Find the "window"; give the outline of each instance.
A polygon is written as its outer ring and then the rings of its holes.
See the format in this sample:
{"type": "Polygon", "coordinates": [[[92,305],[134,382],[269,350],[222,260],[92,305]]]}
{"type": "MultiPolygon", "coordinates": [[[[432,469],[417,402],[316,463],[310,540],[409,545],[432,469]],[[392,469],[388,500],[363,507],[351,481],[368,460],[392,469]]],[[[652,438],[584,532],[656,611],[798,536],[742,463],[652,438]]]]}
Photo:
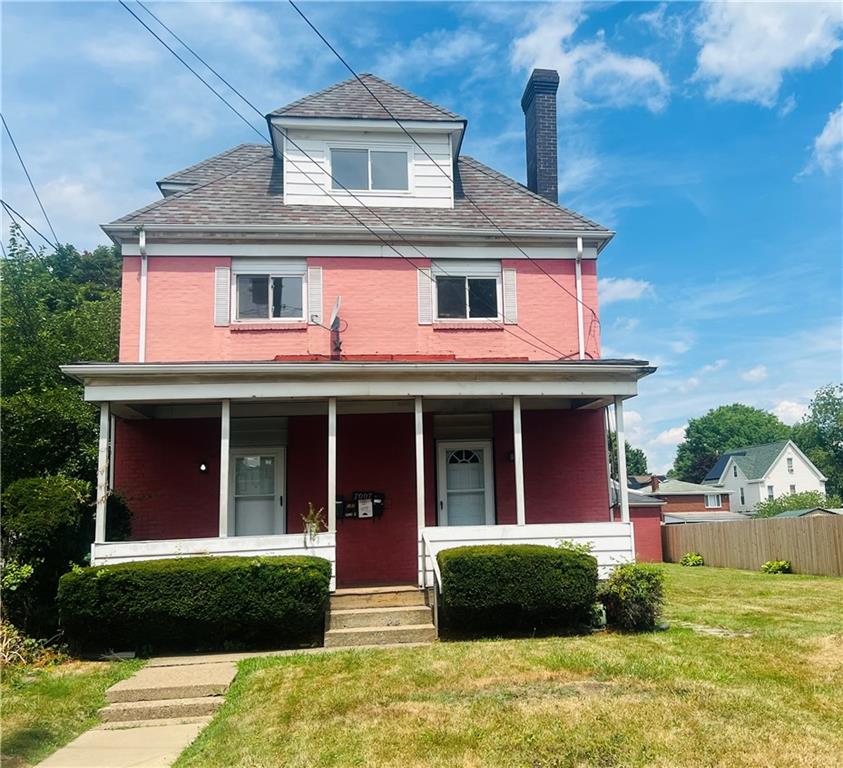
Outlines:
{"type": "Polygon", "coordinates": [[[733,476],[736,477],[738,476],[738,470],[736,465],[733,465],[733,476]]]}
{"type": "Polygon", "coordinates": [[[384,150],[348,148],[332,148],[330,152],[331,158],[331,184],[333,189],[359,191],[409,191],[409,171],[408,152],[403,150],[384,150]]]}
{"type": "Polygon", "coordinates": [[[236,277],[236,320],[304,320],[304,303],[303,298],[304,280],[302,275],[266,275],[240,274],[236,277]]]}
{"type": "Polygon", "coordinates": [[[767,488],[767,496],[768,500],[773,500],[774,498],[774,486],[772,485],[768,485],[767,488]]]}
{"type": "Polygon", "coordinates": [[[496,278],[482,278],[447,276],[437,276],[436,281],[437,303],[437,319],[497,318],[499,314],[497,297],[498,293],[498,282],[496,278]]]}
{"type": "Polygon", "coordinates": [[[720,494],[706,494],[705,499],[705,507],[708,508],[712,508],[712,509],[721,507],[721,501],[720,494]]]}
{"type": "Polygon", "coordinates": [[[745,506],[745,496],[744,489],[742,486],[740,489],[740,502],[741,506],[745,506]]]}
{"type": "Polygon", "coordinates": [[[792,495],[796,494],[797,490],[796,489],[796,485],[792,483],[789,487],[789,493],[792,495]]]}
{"type": "Polygon", "coordinates": [[[788,473],[794,473],[794,467],[793,458],[789,456],[786,460],[788,473]]]}

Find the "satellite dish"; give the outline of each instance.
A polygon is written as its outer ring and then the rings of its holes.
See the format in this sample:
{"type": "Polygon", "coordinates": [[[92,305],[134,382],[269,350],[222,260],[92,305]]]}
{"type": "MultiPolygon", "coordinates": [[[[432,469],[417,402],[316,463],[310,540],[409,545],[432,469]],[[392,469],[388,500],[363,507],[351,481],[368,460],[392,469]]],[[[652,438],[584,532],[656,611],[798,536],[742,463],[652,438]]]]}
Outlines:
{"type": "Polygon", "coordinates": [[[341,304],[341,296],[338,295],[334,304],[331,314],[329,324],[329,328],[333,329],[334,325],[337,320],[339,311],[341,304]]]}

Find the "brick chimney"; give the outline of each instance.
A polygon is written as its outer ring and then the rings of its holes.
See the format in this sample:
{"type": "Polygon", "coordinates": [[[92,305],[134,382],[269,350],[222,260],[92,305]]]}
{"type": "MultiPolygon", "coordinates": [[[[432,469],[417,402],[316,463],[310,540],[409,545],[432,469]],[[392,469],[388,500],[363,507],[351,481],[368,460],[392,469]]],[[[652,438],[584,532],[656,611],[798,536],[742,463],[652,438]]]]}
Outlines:
{"type": "Polygon", "coordinates": [[[521,101],[521,105],[525,115],[527,170],[527,185],[529,189],[554,203],[558,203],[557,131],[556,95],[559,83],[559,76],[556,70],[534,69],[527,84],[521,101]]]}
{"type": "Polygon", "coordinates": [[[660,484],[659,478],[655,475],[651,475],[650,482],[650,486],[653,493],[655,493],[658,491],[660,484]]]}

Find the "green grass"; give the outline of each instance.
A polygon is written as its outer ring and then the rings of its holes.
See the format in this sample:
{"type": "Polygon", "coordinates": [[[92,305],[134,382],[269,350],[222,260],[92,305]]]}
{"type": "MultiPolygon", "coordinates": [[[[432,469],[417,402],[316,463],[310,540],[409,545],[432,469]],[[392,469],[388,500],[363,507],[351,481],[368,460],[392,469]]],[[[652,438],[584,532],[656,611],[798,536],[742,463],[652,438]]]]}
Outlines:
{"type": "Polygon", "coordinates": [[[89,728],[97,722],[96,711],[105,704],[105,691],[112,685],[131,674],[141,666],[143,662],[69,662],[50,667],[4,668],[0,690],[2,697],[2,738],[0,742],[0,764],[9,768],[33,765],[89,728]]]}
{"type": "Polygon", "coordinates": [[[670,630],[631,636],[608,632],[590,636],[436,644],[428,647],[245,660],[220,713],[177,763],[177,768],[361,766],[496,766],[542,768],[569,766],[833,766],[843,764],[843,579],[797,576],[773,576],[720,569],[667,566],[670,630]],[[710,635],[709,628],[719,629],[750,636],[710,635]]]}

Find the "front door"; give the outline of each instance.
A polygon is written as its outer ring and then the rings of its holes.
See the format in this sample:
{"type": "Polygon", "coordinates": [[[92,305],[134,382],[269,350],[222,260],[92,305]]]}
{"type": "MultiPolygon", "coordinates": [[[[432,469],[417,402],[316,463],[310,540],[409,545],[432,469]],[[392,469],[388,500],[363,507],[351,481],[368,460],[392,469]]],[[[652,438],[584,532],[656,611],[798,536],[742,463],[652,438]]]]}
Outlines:
{"type": "Polygon", "coordinates": [[[261,448],[251,449],[238,449],[231,451],[230,478],[231,495],[230,504],[233,525],[229,528],[238,536],[279,534],[284,532],[284,452],[282,448],[272,449],[261,448]]]}
{"type": "Polygon", "coordinates": [[[494,525],[494,497],[492,463],[492,446],[490,441],[440,441],[437,445],[438,485],[438,525],[494,525]]]}

